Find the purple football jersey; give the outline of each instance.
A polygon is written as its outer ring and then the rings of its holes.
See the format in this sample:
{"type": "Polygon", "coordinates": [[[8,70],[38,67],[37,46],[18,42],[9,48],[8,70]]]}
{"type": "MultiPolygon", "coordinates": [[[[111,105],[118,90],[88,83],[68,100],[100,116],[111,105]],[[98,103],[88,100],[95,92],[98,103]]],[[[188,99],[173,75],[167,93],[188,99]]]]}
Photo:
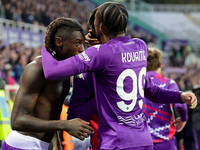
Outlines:
{"type": "Polygon", "coordinates": [[[112,39],[105,44],[92,46],[80,54],[62,61],[56,61],[43,47],[42,54],[43,68],[46,79],[56,79],[81,73],[90,71],[95,72],[95,76],[93,76],[94,87],[96,100],[97,110],[99,118],[99,132],[100,130],[99,143],[100,149],[113,149],[116,147],[123,149],[134,147],[147,146],[152,145],[152,141],[148,126],[142,111],[144,95],[145,96],[152,101],[166,103],[177,102],[181,103],[179,91],[168,91],[160,88],[152,83],[150,78],[147,77],[146,72],[148,49],[144,41],[137,39],[131,39],[130,36],[119,37],[112,39]],[[161,99],[164,96],[168,98],[161,99]]]}
{"type": "MultiPolygon", "coordinates": [[[[148,126],[149,126],[152,137],[154,143],[157,143],[172,139],[176,131],[174,125],[173,126],[174,117],[172,112],[173,112],[172,104],[161,104],[152,102],[145,98],[144,99],[143,112],[145,113],[147,120],[148,126]]],[[[174,80],[162,77],[161,74],[159,74],[153,71],[148,71],[147,73],[150,78],[152,79],[153,83],[162,88],[164,88],[174,90],[178,90],[178,87],[175,81],[174,80]]],[[[187,105],[185,104],[175,104],[175,107],[178,113],[179,113],[182,120],[182,121],[186,121],[188,117],[187,112],[187,105]]]]}
{"type": "Polygon", "coordinates": [[[75,76],[74,75],[73,90],[72,95],[70,98],[69,106],[68,111],[68,115],[67,119],[73,119],[78,117],[87,121],[90,121],[91,117],[97,112],[96,105],[96,101],[94,97],[94,87],[92,77],[92,72],[88,72],[86,73],[82,73],[75,76]]]}

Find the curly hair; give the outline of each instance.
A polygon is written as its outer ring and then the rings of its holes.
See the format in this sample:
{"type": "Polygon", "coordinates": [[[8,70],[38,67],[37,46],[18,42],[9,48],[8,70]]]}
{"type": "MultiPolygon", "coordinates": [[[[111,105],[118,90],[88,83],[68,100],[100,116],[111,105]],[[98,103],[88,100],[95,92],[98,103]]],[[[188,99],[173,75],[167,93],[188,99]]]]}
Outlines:
{"type": "Polygon", "coordinates": [[[159,68],[162,63],[162,53],[159,49],[155,48],[149,48],[148,47],[149,51],[147,59],[147,71],[155,71],[159,68]]]}
{"type": "Polygon", "coordinates": [[[51,55],[52,53],[55,49],[55,36],[59,36],[63,39],[61,40],[65,40],[70,36],[73,31],[80,31],[84,38],[84,35],[83,30],[79,22],[71,18],[60,17],[51,22],[47,27],[45,38],[45,47],[49,53],[50,51],[51,55]]]}

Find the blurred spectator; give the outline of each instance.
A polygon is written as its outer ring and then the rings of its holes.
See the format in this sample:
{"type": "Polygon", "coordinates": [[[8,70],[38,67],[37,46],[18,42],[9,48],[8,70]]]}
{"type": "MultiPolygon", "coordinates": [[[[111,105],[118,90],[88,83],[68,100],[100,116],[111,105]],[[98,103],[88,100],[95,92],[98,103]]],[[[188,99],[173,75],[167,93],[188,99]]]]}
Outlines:
{"type": "Polygon", "coordinates": [[[188,47],[187,50],[187,54],[185,58],[185,61],[184,66],[188,68],[195,67],[197,67],[198,60],[199,58],[192,52],[191,48],[188,47]]]}
{"type": "Polygon", "coordinates": [[[170,58],[170,66],[179,66],[179,64],[177,60],[178,55],[178,51],[176,45],[173,45],[172,48],[170,58]]]}
{"type": "Polygon", "coordinates": [[[20,54],[13,68],[14,76],[14,78],[17,84],[18,83],[19,85],[19,81],[24,69],[27,64],[27,60],[25,55],[22,54],[21,56],[20,54]]]}
{"type": "Polygon", "coordinates": [[[5,18],[5,9],[2,4],[1,6],[0,4],[0,16],[1,18],[5,18]]]}
{"type": "Polygon", "coordinates": [[[13,18],[13,14],[12,10],[13,10],[10,3],[7,3],[5,6],[5,15],[6,19],[8,19],[12,20],[13,18]]]}
{"type": "MultiPolygon", "coordinates": [[[[10,85],[15,85],[16,83],[16,82],[13,76],[13,72],[10,66],[10,69],[7,70],[7,84],[10,85]]],[[[15,92],[15,90],[10,90],[10,94],[11,93],[15,92]]]]}
{"type": "Polygon", "coordinates": [[[186,90],[186,87],[184,82],[185,82],[183,77],[177,77],[176,81],[179,88],[179,90],[184,91],[186,90]]]}

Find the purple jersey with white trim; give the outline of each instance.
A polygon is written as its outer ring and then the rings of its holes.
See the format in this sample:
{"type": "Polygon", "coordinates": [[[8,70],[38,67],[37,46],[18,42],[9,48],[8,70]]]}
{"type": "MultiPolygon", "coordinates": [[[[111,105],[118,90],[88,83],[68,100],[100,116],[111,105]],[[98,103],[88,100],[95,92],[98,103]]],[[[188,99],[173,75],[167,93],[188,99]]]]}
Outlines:
{"type": "Polygon", "coordinates": [[[142,111],[143,101],[144,96],[151,100],[156,102],[162,100],[162,103],[171,103],[166,99],[160,99],[163,95],[172,99],[172,101],[181,103],[180,95],[180,91],[172,92],[154,86],[150,79],[146,76],[146,72],[148,49],[145,43],[139,39],[131,39],[130,36],[120,37],[112,39],[105,44],[92,46],[80,54],[62,61],[56,61],[43,47],[42,54],[43,68],[46,79],[56,79],[77,74],[84,72],[91,71],[95,72],[95,81],[94,85],[97,109],[99,117],[99,128],[100,134],[99,141],[100,149],[113,149],[116,147],[123,149],[134,147],[147,146],[152,145],[152,140],[145,117],[142,111]]]}
{"type": "MultiPolygon", "coordinates": [[[[173,124],[174,118],[172,111],[173,111],[172,104],[161,104],[152,102],[145,98],[144,97],[143,112],[144,112],[147,119],[148,127],[149,125],[151,135],[154,143],[157,143],[172,139],[176,131],[176,130],[173,124]]],[[[178,90],[178,87],[175,81],[171,79],[162,77],[161,74],[159,74],[153,71],[148,71],[147,73],[152,80],[154,84],[155,84],[160,87],[173,90],[178,90]]],[[[185,104],[175,104],[175,107],[180,115],[182,119],[182,121],[186,121],[188,117],[187,112],[187,105],[185,104]]]]}

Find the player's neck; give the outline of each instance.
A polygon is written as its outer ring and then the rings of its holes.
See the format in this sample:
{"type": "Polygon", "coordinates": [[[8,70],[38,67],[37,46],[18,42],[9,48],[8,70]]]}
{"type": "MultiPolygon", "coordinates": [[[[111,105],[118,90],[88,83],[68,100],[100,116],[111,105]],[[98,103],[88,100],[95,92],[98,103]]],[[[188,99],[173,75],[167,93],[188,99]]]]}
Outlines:
{"type": "Polygon", "coordinates": [[[104,38],[100,41],[104,41],[102,42],[103,44],[108,42],[110,40],[117,37],[121,37],[125,36],[125,33],[120,33],[115,36],[111,36],[113,35],[108,36],[104,35],[102,37],[104,38]]]}
{"type": "Polygon", "coordinates": [[[118,33],[116,37],[120,37],[125,36],[125,33],[120,33],[119,35],[118,33]]]}
{"type": "Polygon", "coordinates": [[[161,74],[162,68],[159,67],[155,72],[161,74]]]}

